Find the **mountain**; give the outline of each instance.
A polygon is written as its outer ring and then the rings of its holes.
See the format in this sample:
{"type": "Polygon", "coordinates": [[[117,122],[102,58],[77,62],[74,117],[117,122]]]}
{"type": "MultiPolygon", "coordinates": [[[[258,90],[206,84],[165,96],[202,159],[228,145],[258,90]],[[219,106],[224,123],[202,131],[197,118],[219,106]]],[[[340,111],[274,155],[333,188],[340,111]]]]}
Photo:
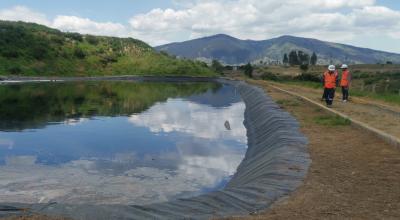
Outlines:
{"type": "Polygon", "coordinates": [[[400,54],[386,52],[363,48],[342,44],[327,42],[314,39],[289,36],[284,36],[267,40],[260,41],[248,40],[242,40],[223,34],[177,43],[168,44],[156,47],[157,51],[164,51],[175,56],[206,61],[210,61],[214,59],[218,60],[224,63],[233,65],[238,64],[242,64],[250,62],[255,63],[263,62],[268,63],[281,62],[285,53],[289,53],[292,50],[301,50],[311,55],[314,51],[317,55],[319,64],[337,63],[362,64],[368,64],[385,63],[388,61],[395,63],[400,63],[400,54]]]}
{"type": "Polygon", "coordinates": [[[76,33],[66,33],[41,25],[31,23],[2,21],[0,19],[0,75],[55,76],[77,76],[100,75],[196,75],[209,76],[214,74],[211,70],[202,63],[189,60],[180,60],[163,53],[158,52],[142,41],[130,38],[123,38],[83,35],[76,33]]]}

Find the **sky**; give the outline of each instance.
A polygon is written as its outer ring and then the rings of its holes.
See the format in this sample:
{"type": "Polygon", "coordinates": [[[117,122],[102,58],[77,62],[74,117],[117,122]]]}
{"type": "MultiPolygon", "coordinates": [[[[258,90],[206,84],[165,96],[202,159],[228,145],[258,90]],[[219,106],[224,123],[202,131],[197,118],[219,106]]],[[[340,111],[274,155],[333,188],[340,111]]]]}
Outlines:
{"type": "Polygon", "coordinates": [[[230,35],[240,39],[263,40],[286,35],[315,38],[321,40],[349,44],[357,46],[393,52],[400,53],[400,1],[396,0],[264,0],[129,0],[100,0],[0,0],[0,20],[8,20],[33,22],[42,24],[65,31],[76,32],[87,34],[137,38],[155,46],[172,42],[178,42],[221,33],[230,35]]]}

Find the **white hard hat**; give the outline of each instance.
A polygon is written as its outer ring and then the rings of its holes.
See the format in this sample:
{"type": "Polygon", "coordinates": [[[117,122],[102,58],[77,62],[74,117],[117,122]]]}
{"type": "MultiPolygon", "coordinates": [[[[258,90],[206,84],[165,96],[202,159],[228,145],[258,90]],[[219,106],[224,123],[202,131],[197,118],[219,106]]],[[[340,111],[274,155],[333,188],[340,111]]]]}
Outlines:
{"type": "Polygon", "coordinates": [[[331,71],[335,71],[336,69],[337,68],[333,65],[329,65],[328,70],[331,71]]]}
{"type": "Polygon", "coordinates": [[[348,69],[348,65],[346,64],[342,64],[341,69],[348,69]]]}

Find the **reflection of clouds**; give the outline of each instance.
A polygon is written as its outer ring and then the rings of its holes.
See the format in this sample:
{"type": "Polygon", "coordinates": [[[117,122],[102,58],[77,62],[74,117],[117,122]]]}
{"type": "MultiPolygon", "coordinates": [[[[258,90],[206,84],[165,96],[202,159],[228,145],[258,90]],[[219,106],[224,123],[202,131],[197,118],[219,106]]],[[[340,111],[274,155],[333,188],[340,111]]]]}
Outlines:
{"type": "Polygon", "coordinates": [[[37,157],[35,156],[14,156],[12,157],[6,157],[5,160],[7,166],[25,166],[34,165],[36,161],[37,157]]]}
{"type": "Polygon", "coordinates": [[[223,176],[227,174],[220,171],[202,167],[198,167],[203,162],[214,164],[209,166],[213,167],[218,165],[217,158],[206,161],[195,157],[194,161],[190,162],[190,166],[181,166],[179,170],[162,169],[154,167],[140,167],[132,168],[120,174],[112,174],[99,172],[95,168],[94,161],[79,160],[60,166],[47,166],[27,164],[16,166],[0,166],[0,202],[7,202],[41,203],[53,202],[75,204],[147,204],[158,202],[166,201],[179,195],[190,192],[197,193],[215,182],[215,176],[223,176]]]}
{"type": "Polygon", "coordinates": [[[195,137],[210,139],[222,139],[235,140],[246,144],[246,135],[245,128],[243,124],[245,106],[243,102],[233,104],[232,106],[225,108],[213,108],[206,105],[201,105],[194,103],[175,99],[173,100],[169,100],[165,103],[158,104],[154,106],[145,113],[137,115],[132,115],[129,120],[132,123],[137,126],[148,127],[153,133],[166,132],[180,132],[189,134],[195,137]],[[227,120],[230,124],[231,130],[227,130],[224,125],[227,120]]]}
{"type": "MultiPolygon", "coordinates": [[[[96,204],[148,204],[196,194],[207,188],[213,188],[235,172],[244,156],[246,148],[246,131],[243,124],[245,105],[241,103],[236,103],[229,107],[223,108],[215,108],[186,101],[174,99],[170,99],[165,103],[155,105],[143,114],[130,116],[129,121],[136,126],[148,127],[154,134],[179,132],[179,135],[166,135],[176,143],[176,150],[155,153],[131,152],[118,153],[107,159],[88,158],[77,160],[58,166],[48,166],[35,164],[36,157],[9,157],[6,161],[7,166],[0,166],[0,202],[17,202],[32,203],[53,201],[61,203],[81,204],[85,203],[96,204]],[[232,130],[226,130],[225,121],[229,121],[232,130]]],[[[73,125],[84,121],[69,121],[73,125]]]]}
{"type": "Polygon", "coordinates": [[[85,118],[78,118],[76,119],[72,118],[70,119],[66,119],[64,122],[64,124],[72,126],[76,126],[81,124],[89,120],[85,118]]]}
{"type": "Polygon", "coordinates": [[[0,137],[0,147],[4,147],[8,149],[13,149],[14,143],[14,141],[6,139],[1,139],[0,137]]]}
{"type": "Polygon", "coordinates": [[[234,148],[217,141],[189,137],[177,142],[177,151],[155,155],[140,156],[133,153],[116,154],[109,160],[82,159],[73,161],[60,166],[47,166],[34,164],[36,157],[20,157],[8,158],[6,166],[0,166],[0,202],[22,202],[35,203],[40,202],[44,203],[54,201],[59,203],[82,204],[147,204],[165,201],[175,198],[195,195],[206,188],[211,188],[222,182],[225,178],[233,174],[243,157],[245,148],[234,148]]]}
{"type": "Polygon", "coordinates": [[[195,139],[190,140],[181,141],[177,143],[178,152],[181,158],[181,162],[178,166],[179,171],[188,176],[201,182],[206,186],[213,186],[219,183],[226,177],[234,174],[238,165],[239,165],[243,158],[244,152],[245,151],[244,146],[240,149],[236,149],[226,145],[223,143],[215,141],[209,141],[202,139],[195,139]]]}

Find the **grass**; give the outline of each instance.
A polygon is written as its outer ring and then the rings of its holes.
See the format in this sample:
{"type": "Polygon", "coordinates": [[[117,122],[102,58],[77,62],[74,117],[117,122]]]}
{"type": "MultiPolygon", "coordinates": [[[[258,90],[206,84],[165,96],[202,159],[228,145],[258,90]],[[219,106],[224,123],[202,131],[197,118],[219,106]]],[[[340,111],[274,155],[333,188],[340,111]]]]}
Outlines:
{"type": "MultiPolygon", "coordinates": [[[[400,105],[400,95],[399,93],[389,92],[379,92],[375,93],[368,91],[361,91],[360,89],[356,88],[351,88],[350,91],[350,96],[359,97],[364,97],[383,101],[389,103],[393,104],[400,105]]],[[[279,81],[279,83],[284,83],[284,84],[300,86],[315,89],[321,89],[322,91],[322,87],[321,83],[318,82],[304,81],[288,80],[286,81],[279,81]]],[[[340,88],[338,88],[337,92],[340,92],[340,88]]]]}
{"type": "Polygon", "coordinates": [[[166,75],[181,76],[216,76],[215,72],[208,68],[206,64],[198,61],[178,59],[167,54],[155,51],[152,47],[141,41],[130,38],[121,38],[83,35],[76,33],[66,33],[40,25],[21,22],[0,21],[0,75],[8,76],[12,75],[23,76],[82,76],[105,75],[155,75],[162,76],[166,75]]]}
{"type": "MultiPolygon", "coordinates": [[[[353,84],[350,90],[350,95],[356,97],[365,97],[383,101],[392,104],[400,105],[400,65],[367,64],[369,65],[351,65],[351,71],[353,75],[353,84]]],[[[271,67],[257,68],[259,78],[266,80],[275,81],[281,83],[300,86],[315,89],[322,89],[322,84],[319,78],[326,69],[326,66],[312,66],[307,73],[303,73],[296,67],[290,67],[275,66],[271,67]]]]}
{"type": "Polygon", "coordinates": [[[338,126],[347,126],[351,124],[351,121],[338,116],[332,116],[328,115],[330,116],[319,116],[314,118],[314,122],[317,124],[331,127],[338,126]]]}

